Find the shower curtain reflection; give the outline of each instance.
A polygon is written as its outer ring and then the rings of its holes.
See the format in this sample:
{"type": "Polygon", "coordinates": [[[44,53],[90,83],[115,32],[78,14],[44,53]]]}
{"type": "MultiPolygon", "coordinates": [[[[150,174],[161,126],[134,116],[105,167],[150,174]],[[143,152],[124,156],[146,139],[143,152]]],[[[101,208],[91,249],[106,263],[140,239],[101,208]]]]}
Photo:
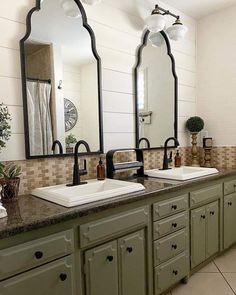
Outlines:
{"type": "Polygon", "coordinates": [[[27,81],[27,97],[28,115],[29,137],[30,149],[30,153],[32,156],[37,155],[45,155],[53,153],[51,150],[53,141],[52,130],[51,116],[50,105],[51,91],[51,87],[50,83],[37,81],[38,82],[27,81]]]}

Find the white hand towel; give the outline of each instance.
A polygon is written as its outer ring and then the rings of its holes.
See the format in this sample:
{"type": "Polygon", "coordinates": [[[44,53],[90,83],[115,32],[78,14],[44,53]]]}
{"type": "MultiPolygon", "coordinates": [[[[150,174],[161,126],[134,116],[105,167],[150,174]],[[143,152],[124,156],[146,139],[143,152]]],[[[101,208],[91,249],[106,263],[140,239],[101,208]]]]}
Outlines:
{"type": "Polygon", "coordinates": [[[5,208],[1,205],[1,202],[0,204],[0,218],[3,218],[7,216],[7,212],[5,208]]]}

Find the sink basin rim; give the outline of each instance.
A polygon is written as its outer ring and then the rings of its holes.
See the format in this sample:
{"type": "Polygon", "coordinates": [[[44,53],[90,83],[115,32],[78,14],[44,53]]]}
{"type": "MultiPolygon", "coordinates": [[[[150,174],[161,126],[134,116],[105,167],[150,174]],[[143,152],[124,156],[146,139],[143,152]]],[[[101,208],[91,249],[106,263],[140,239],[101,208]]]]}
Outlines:
{"type": "Polygon", "coordinates": [[[190,166],[182,166],[178,168],[174,168],[167,170],[162,170],[156,169],[146,170],[145,173],[146,175],[151,177],[158,178],[166,179],[183,181],[187,180],[194,179],[219,173],[219,171],[215,168],[196,167],[190,166]],[[190,171],[185,173],[184,169],[190,171]],[[177,172],[181,172],[182,170],[182,174],[177,172]]]}
{"type": "Polygon", "coordinates": [[[142,184],[129,182],[125,181],[110,179],[106,179],[102,181],[94,180],[89,180],[88,183],[80,186],[75,186],[67,187],[65,184],[61,185],[51,186],[39,188],[34,189],[31,194],[42,199],[61,205],[67,207],[73,207],[111,198],[120,196],[125,194],[137,192],[146,189],[142,184]],[[93,184],[99,186],[103,184],[113,184],[117,186],[113,188],[96,192],[79,195],[79,193],[85,191],[87,185],[92,186],[93,184]],[[71,190],[75,190],[75,188],[79,188],[78,189],[77,195],[70,195],[71,190]],[[58,193],[54,191],[59,191],[58,193]],[[67,196],[67,192],[69,192],[67,196]]]}

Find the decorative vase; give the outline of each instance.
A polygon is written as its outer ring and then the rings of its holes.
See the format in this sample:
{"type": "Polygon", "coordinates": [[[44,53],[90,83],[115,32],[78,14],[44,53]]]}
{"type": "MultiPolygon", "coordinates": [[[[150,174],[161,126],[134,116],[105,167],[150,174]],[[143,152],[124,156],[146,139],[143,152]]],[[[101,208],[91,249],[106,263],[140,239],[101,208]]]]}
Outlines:
{"type": "Polygon", "coordinates": [[[192,139],[192,150],[191,148],[192,159],[191,166],[195,166],[196,167],[200,166],[199,161],[198,153],[197,142],[197,137],[198,133],[197,132],[193,132],[191,133],[192,139]]]}
{"type": "Polygon", "coordinates": [[[3,178],[0,179],[0,184],[2,188],[1,191],[0,196],[1,194],[1,199],[2,203],[8,203],[13,202],[18,200],[19,187],[20,183],[20,178],[16,177],[18,178],[13,178],[9,179],[3,178]]]}

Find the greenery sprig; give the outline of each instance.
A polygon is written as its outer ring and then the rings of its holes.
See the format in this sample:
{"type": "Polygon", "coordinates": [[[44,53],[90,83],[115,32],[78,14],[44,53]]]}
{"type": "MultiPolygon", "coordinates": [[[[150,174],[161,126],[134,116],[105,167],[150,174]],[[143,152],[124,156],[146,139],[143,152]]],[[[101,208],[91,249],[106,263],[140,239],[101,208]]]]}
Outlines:
{"type": "Polygon", "coordinates": [[[69,147],[71,144],[75,144],[77,141],[76,136],[71,133],[66,137],[65,142],[66,140],[66,145],[69,147]]]}
{"type": "Polygon", "coordinates": [[[11,179],[19,177],[22,173],[21,167],[12,163],[9,163],[5,165],[1,163],[0,164],[0,178],[9,179],[11,179]]]}
{"type": "Polygon", "coordinates": [[[9,108],[2,103],[0,105],[0,151],[6,146],[6,142],[8,141],[11,135],[11,125],[10,127],[11,116],[8,110],[8,109],[9,108]]]}

